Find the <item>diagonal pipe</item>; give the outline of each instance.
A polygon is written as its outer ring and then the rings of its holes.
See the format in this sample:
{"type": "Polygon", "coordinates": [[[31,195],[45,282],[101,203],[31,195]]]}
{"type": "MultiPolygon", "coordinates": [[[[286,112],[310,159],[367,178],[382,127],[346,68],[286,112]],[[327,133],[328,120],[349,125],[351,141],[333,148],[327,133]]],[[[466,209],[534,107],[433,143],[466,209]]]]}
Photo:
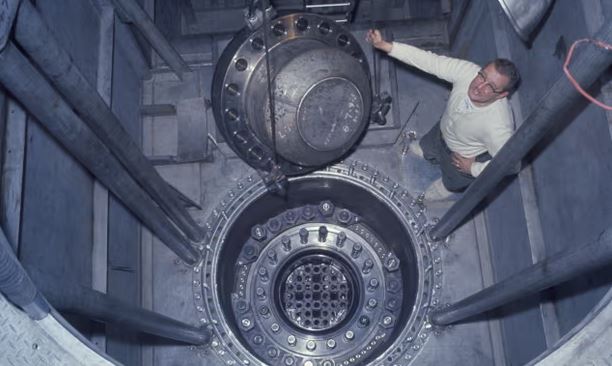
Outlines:
{"type": "Polygon", "coordinates": [[[33,268],[28,268],[28,272],[46,298],[53,307],[62,312],[80,315],[95,320],[113,324],[145,333],[190,344],[201,345],[209,343],[211,336],[211,331],[204,327],[197,327],[149,310],[133,305],[109,295],[53,275],[33,268]]]}
{"type": "Polygon", "coordinates": [[[612,263],[612,227],[603,233],[598,240],[559,253],[541,261],[506,279],[480,291],[450,306],[432,311],[430,317],[433,324],[440,325],[449,325],[473,316],[498,307],[531,294],[541,291],[590,272],[594,271],[612,263]]]}
{"type": "Polygon", "coordinates": [[[182,234],[150,197],[129,174],[122,165],[94,133],[76,114],[63,98],[37,70],[13,43],[9,42],[0,53],[0,82],[39,122],[60,144],[89,170],[135,214],[159,239],[187,263],[194,264],[200,260],[200,254],[182,234]]]}
{"type": "Polygon", "coordinates": [[[136,26],[151,45],[174,72],[180,80],[183,80],[183,75],[192,71],[177,51],[172,46],[165,36],[159,30],[148,14],[140,6],[135,0],[111,0],[119,12],[124,15],[136,26]]]}
{"type": "Polygon", "coordinates": [[[94,88],[89,83],[67,53],[56,40],[38,12],[28,0],[23,0],[20,6],[15,23],[14,38],[23,49],[40,68],[94,132],[119,160],[138,183],[154,200],[185,235],[195,242],[200,242],[204,236],[203,229],[199,227],[168,184],[162,178],[123,127],[121,123],[94,88]]]}
{"type": "MultiPolygon", "coordinates": [[[[552,127],[583,99],[581,95],[563,74],[555,83],[544,96],[537,107],[491,161],[485,169],[468,188],[457,202],[451,207],[434,227],[427,233],[432,240],[439,240],[449,235],[459,224],[465,220],[472,211],[487,195],[491,193],[502,179],[510,172],[514,170],[517,165],[535,144],[539,142],[552,127]]],[[[597,79],[612,63],[612,52],[591,46],[583,48],[580,53],[575,56],[571,70],[574,77],[583,87],[587,87],[594,83],[597,79]]],[[[594,38],[607,43],[612,43],[612,21],[608,21],[596,34],[594,38]]]]}

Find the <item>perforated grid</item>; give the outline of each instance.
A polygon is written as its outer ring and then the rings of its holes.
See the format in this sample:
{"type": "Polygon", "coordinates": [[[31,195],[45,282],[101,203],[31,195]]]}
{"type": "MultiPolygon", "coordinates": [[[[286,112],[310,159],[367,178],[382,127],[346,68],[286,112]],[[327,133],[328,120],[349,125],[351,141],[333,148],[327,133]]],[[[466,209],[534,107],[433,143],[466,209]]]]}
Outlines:
{"type": "Polygon", "coordinates": [[[341,264],[332,260],[326,261],[314,259],[297,267],[290,272],[285,281],[283,288],[283,310],[290,321],[297,326],[303,329],[313,331],[321,331],[330,329],[341,323],[346,317],[353,301],[353,294],[350,278],[346,273],[347,269],[341,264]]]}

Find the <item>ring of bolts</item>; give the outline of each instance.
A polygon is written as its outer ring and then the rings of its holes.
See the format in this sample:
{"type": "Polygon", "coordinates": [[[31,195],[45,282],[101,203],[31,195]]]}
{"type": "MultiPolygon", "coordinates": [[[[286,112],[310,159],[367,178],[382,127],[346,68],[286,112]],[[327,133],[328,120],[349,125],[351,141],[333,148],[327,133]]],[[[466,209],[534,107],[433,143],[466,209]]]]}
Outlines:
{"type": "Polygon", "coordinates": [[[401,270],[399,260],[355,214],[347,209],[337,208],[328,200],[316,205],[308,205],[288,210],[262,224],[255,225],[236,262],[237,278],[232,296],[233,311],[238,322],[240,332],[250,347],[267,365],[339,365],[353,363],[356,359],[365,359],[387,340],[396,325],[402,302],[401,270]]]}

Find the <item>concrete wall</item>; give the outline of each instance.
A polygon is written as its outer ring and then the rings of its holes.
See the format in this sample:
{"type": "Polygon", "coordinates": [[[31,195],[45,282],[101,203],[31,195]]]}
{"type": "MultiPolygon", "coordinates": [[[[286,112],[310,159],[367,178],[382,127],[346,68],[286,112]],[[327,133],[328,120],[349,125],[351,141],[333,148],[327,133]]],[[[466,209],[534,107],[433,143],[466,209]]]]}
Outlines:
{"type": "MultiPolygon", "coordinates": [[[[495,277],[500,280],[531,264],[540,251],[546,256],[597,238],[600,232],[612,222],[612,191],[608,183],[612,177],[612,165],[609,160],[612,146],[606,118],[602,110],[584,102],[562,120],[544,143],[538,145],[526,163],[531,163],[531,175],[522,173],[520,178],[508,179],[485,206],[495,277]],[[530,191],[535,192],[535,206],[524,202],[523,195],[530,191]],[[534,232],[542,233],[540,241],[534,232]]],[[[515,112],[526,118],[538,105],[540,98],[562,74],[561,67],[568,48],[573,40],[586,37],[588,33],[581,2],[565,0],[556,2],[543,26],[535,36],[531,46],[525,45],[515,34],[497,2],[472,1],[459,33],[455,35],[453,50],[455,55],[481,63],[498,55],[512,59],[521,71],[523,79],[519,92],[514,96],[515,112]]],[[[550,343],[577,324],[603,295],[612,278],[609,273],[601,272],[572,282],[550,291],[546,300],[553,302],[552,311],[541,312],[537,296],[512,304],[496,312],[500,317],[507,364],[524,364],[546,348],[546,337],[550,343]],[[560,334],[553,334],[555,327],[560,334]]]]}

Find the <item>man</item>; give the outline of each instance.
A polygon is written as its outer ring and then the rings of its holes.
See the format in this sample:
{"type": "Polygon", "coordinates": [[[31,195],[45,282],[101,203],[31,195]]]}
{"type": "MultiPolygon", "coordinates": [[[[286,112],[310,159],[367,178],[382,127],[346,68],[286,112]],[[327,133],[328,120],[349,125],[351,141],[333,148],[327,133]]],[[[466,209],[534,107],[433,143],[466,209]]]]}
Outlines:
{"type": "Polygon", "coordinates": [[[366,39],[376,48],[403,62],[452,83],[452,89],[444,112],[440,121],[419,141],[424,158],[435,164],[440,164],[442,175],[442,182],[445,188],[454,192],[462,192],[482,172],[491,159],[512,135],[514,129],[512,115],[507,97],[517,85],[519,78],[518,70],[512,62],[504,59],[496,59],[482,68],[471,62],[439,55],[405,44],[384,41],[379,30],[369,30],[366,39]]]}

